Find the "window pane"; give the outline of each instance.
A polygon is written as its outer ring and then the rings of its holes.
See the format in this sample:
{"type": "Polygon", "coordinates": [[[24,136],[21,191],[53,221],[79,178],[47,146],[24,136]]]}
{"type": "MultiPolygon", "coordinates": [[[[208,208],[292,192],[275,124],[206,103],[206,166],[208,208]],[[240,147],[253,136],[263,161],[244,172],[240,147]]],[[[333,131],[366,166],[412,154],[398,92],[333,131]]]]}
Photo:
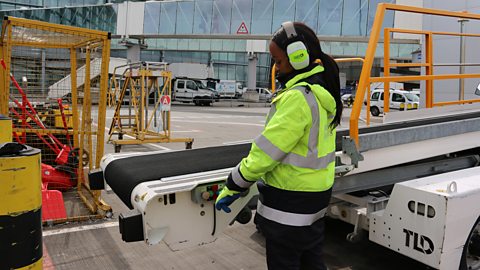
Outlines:
{"type": "Polygon", "coordinates": [[[235,65],[231,65],[233,64],[229,65],[228,66],[228,79],[231,80],[235,80],[236,75],[235,70],[235,65]]]}
{"type": "Polygon", "coordinates": [[[351,0],[344,2],[343,18],[342,23],[342,35],[347,36],[345,35],[362,36],[366,35],[366,26],[368,14],[368,0],[351,0]]]}
{"type": "MultiPolygon", "coordinates": [[[[278,30],[276,29],[280,28],[281,24],[286,21],[292,21],[294,20],[295,8],[295,1],[291,0],[276,0],[274,3],[273,17],[272,32],[278,30]]],[[[302,3],[304,5],[303,0],[302,3]]]]}
{"type": "Polygon", "coordinates": [[[164,34],[174,34],[175,32],[176,13],[177,7],[177,3],[175,2],[163,2],[165,3],[161,3],[161,7],[160,24],[159,33],[164,34]]]}
{"type": "Polygon", "coordinates": [[[177,2],[178,5],[177,8],[176,33],[177,34],[191,34],[192,32],[193,25],[194,3],[192,2],[177,2]]]}
{"type": "Polygon", "coordinates": [[[341,29],[341,24],[343,4],[343,0],[338,1],[328,0],[320,0],[320,8],[318,24],[317,33],[321,35],[340,35],[341,29]]]}
{"type": "Polygon", "coordinates": [[[232,51],[234,48],[235,40],[223,40],[223,51],[232,51]]]}
{"type": "MultiPolygon", "coordinates": [[[[318,12],[318,8],[319,0],[303,0],[299,1],[297,0],[296,2],[295,17],[295,21],[299,21],[304,23],[310,27],[311,28],[315,30],[317,25],[318,12]]],[[[273,27],[275,31],[275,24],[274,24],[273,27]]]]}
{"type": "Polygon", "coordinates": [[[235,51],[239,51],[244,52],[246,51],[246,40],[235,40],[235,51]]]}
{"type": "Polygon", "coordinates": [[[217,51],[221,51],[223,50],[222,48],[223,44],[222,46],[222,40],[211,40],[211,50],[217,51]]]}
{"type": "Polygon", "coordinates": [[[253,2],[252,19],[252,25],[250,31],[251,34],[270,34],[272,30],[272,24],[271,26],[272,20],[273,0],[257,0],[253,2]]]}
{"type": "Polygon", "coordinates": [[[3,10],[11,10],[15,9],[15,5],[14,4],[10,4],[2,3],[1,5],[0,3],[0,8],[3,10]]]}
{"type": "Polygon", "coordinates": [[[239,53],[235,53],[235,57],[234,61],[239,64],[245,63],[247,62],[246,58],[246,54],[243,52],[239,53]]]}
{"type": "Polygon", "coordinates": [[[245,82],[246,80],[246,70],[245,66],[236,66],[236,78],[237,82],[245,82]]]}
{"type": "Polygon", "coordinates": [[[176,47],[180,50],[184,50],[188,49],[188,40],[184,39],[179,39],[178,42],[178,47],[176,47]]]}
{"type": "MultiPolygon", "coordinates": [[[[390,3],[395,3],[395,0],[370,0],[369,3],[368,17],[367,26],[367,33],[370,34],[371,28],[372,27],[376,11],[377,6],[378,4],[383,2],[390,3]]],[[[393,27],[394,17],[394,12],[390,11],[386,11],[384,20],[383,27],[393,27]]],[[[383,29],[380,33],[383,38],[383,29]]]]}
{"type": "Polygon", "coordinates": [[[217,78],[223,80],[227,79],[227,69],[226,65],[222,64],[220,64],[219,63],[218,68],[217,78]]]}
{"type": "Polygon", "coordinates": [[[161,4],[156,2],[148,2],[145,4],[144,25],[144,33],[151,34],[156,34],[159,32],[160,16],[160,8],[161,4]]]}
{"type": "Polygon", "coordinates": [[[242,23],[243,22],[244,22],[250,34],[251,32],[251,24],[252,0],[233,0],[232,7],[232,13],[230,33],[232,34],[236,34],[242,23]]]}
{"type": "Polygon", "coordinates": [[[196,39],[190,39],[192,40],[188,40],[188,49],[191,50],[196,50],[196,51],[200,50],[200,40],[196,39]]]}
{"type": "Polygon", "coordinates": [[[58,0],[44,0],[44,6],[47,7],[56,7],[58,4],[58,0]]]}
{"type": "Polygon", "coordinates": [[[199,45],[201,49],[207,51],[211,50],[211,41],[209,40],[202,39],[198,42],[200,43],[199,45]]]}
{"type": "Polygon", "coordinates": [[[213,11],[212,26],[211,33],[217,33],[226,34],[230,33],[231,10],[232,8],[232,0],[215,0],[213,3],[213,11]]]}
{"type": "Polygon", "coordinates": [[[190,81],[187,81],[186,89],[187,87],[187,89],[196,90],[196,84],[195,86],[194,82],[190,81]]]}
{"type": "Polygon", "coordinates": [[[195,1],[195,9],[194,28],[193,32],[197,34],[209,34],[210,32],[212,17],[212,10],[213,2],[211,1],[195,1]]]}

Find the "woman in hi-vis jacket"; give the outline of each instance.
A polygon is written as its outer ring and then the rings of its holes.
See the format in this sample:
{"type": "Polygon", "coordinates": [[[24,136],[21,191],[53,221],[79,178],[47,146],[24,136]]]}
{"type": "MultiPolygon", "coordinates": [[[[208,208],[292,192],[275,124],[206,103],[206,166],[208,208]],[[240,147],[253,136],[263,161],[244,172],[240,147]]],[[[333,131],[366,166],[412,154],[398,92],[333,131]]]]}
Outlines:
{"type": "Polygon", "coordinates": [[[332,58],[322,52],[319,41],[313,30],[304,24],[297,22],[285,22],[273,36],[269,47],[271,56],[275,63],[277,78],[282,87],[275,93],[263,132],[254,141],[247,157],[243,158],[230,174],[225,185],[216,201],[217,210],[230,211],[229,205],[254,183],[258,184],[259,196],[255,220],[266,239],[267,266],[269,270],[327,269],[323,260],[322,247],[324,236],[324,216],[331,196],[335,167],[335,146],[336,126],[340,123],[343,105],[340,96],[338,66],[332,58]]]}

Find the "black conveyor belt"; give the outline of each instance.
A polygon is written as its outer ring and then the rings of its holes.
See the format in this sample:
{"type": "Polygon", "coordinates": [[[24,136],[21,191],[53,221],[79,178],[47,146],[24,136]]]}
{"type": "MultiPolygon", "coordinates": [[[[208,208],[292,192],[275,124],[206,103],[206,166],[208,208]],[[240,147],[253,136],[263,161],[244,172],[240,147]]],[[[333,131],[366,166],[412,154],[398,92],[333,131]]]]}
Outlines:
{"type": "MultiPolygon", "coordinates": [[[[104,170],[104,176],[107,183],[122,201],[130,208],[133,208],[130,201],[131,193],[138,184],[149,181],[158,180],[168,177],[201,172],[222,169],[236,166],[243,157],[247,156],[251,146],[250,142],[245,144],[231,145],[203,148],[161,153],[149,155],[142,155],[118,159],[110,162],[104,170]]],[[[358,133],[363,134],[409,127],[419,126],[480,117],[480,113],[467,113],[467,114],[402,122],[361,128],[358,133]]],[[[339,130],[337,134],[336,147],[337,151],[342,149],[341,141],[342,137],[348,136],[348,130],[339,130]]]]}
{"type": "Polygon", "coordinates": [[[154,180],[159,180],[165,177],[223,169],[236,166],[243,157],[247,156],[250,149],[250,144],[243,144],[239,145],[232,145],[177,151],[147,155],[142,155],[118,159],[110,162],[104,170],[104,176],[107,183],[122,201],[131,209],[133,208],[130,201],[131,193],[135,187],[140,183],[154,180]]]}

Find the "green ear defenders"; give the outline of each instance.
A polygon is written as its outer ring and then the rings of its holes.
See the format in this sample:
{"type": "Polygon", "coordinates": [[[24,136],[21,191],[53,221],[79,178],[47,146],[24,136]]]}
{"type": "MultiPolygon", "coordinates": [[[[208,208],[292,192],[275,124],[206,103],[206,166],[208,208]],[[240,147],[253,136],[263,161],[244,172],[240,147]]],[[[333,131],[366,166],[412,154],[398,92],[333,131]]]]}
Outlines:
{"type": "Polygon", "coordinates": [[[282,28],[285,30],[288,40],[292,39],[296,40],[289,44],[286,48],[287,55],[290,63],[292,67],[296,70],[300,70],[308,67],[310,61],[308,51],[306,45],[302,41],[298,40],[298,36],[295,30],[293,22],[290,21],[282,23],[282,28]]]}

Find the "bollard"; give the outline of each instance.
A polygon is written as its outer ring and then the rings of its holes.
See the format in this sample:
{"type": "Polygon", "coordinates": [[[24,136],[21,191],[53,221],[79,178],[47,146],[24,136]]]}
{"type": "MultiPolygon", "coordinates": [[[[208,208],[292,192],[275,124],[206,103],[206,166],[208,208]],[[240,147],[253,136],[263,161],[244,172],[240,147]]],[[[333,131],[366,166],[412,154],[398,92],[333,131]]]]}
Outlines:
{"type": "Polygon", "coordinates": [[[40,150],[32,148],[16,143],[5,143],[0,145],[0,269],[42,269],[42,231],[41,208],[42,203],[41,186],[41,159],[40,150]]]}

